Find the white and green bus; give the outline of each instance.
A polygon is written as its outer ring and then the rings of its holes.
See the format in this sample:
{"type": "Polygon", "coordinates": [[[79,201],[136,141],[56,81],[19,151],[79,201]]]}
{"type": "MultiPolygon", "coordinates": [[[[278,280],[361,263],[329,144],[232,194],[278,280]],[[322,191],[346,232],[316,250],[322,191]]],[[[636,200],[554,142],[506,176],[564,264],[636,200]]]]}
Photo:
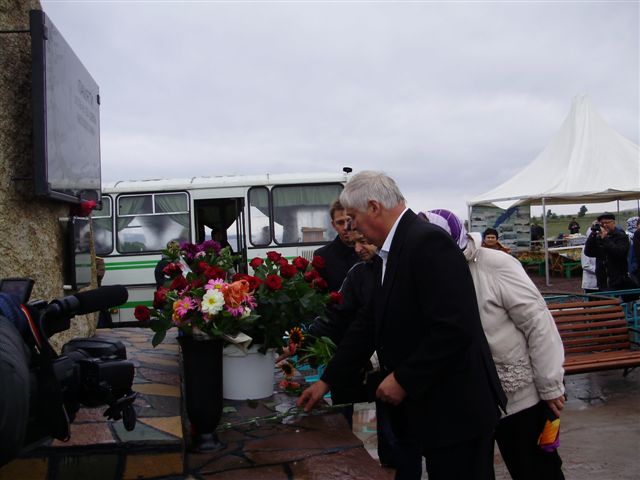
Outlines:
{"type": "Polygon", "coordinates": [[[285,174],[241,176],[197,177],[183,179],[120,181],[103,186],[102,207],[92,214],[93,233],[96,255],[104,258],[106,270],[102,285],[122,284],[128,288],[129,300],[124,306],[111,312],[113,325],[134,322],[133,309],[139,305],[151,306],[155,287],[154,269],[167,243],[173,240],[198,243],[211,238],[213,234],[225,236],[235,254],[242,254],[243,262],[239,269],[246,268],[247,261],[256,256],[263,256],[268,250],[276,250],[289,258],[300,256],[310,259],[314,250],[332,240],[335,236],[328,211],[330,204],[340,195],[349,173],[334,174],[285,174]]]}

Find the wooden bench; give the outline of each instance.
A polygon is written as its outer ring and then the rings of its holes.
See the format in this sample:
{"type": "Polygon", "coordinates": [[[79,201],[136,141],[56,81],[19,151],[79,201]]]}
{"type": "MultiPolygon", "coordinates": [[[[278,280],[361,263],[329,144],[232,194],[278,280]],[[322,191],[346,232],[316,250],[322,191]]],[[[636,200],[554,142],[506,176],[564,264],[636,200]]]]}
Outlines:
{"type": "Polygon", "coordinates": [[[563,344],[565,352],[565,374],[575,374],[603,370],[623,368],[625,376],[632,368],[640,365],[640,350],[631,350],[632,344],[639,345],[630,339],[629,332],[634,330],[629,327],[622,308],[620,299],[613,298],[602,300],[568,302],[566,303],[553,303],[548,305],[557,325],[563,344]]]}

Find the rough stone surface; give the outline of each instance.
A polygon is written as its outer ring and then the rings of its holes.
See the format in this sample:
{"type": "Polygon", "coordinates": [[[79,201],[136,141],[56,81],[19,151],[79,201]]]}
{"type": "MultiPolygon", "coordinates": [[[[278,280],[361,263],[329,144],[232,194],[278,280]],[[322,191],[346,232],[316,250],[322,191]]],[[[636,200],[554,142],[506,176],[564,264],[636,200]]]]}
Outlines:
{"type": "MultiPolygon", "coordinates": [[[[31,43],[29,33],[0,34],[0,231],[4,233],[0,245],[0,278],[21,276],[33,278],[36,282],[32,298],[49,300],[63,296],[64,246],[64,225],[58,219],[69,215],[69,204],[34,196],[31,178],[33,174],[31,94],[31,43]]],[[[38,0],[0,0],[0,30],[24,30],[29,28],[29,9],[42,9],[38,0]]],[[[58,350],[68,339],[93,335],[97,322],[96,315],[92,314],[72,321],[72,328],[53,339],[52,344],[58,350]]]]}
{"type": "Polygon", "coordinates": [[[394,470],[381,468],[376,462],[372,462],[365,450],[361,448],[345,450],[340,451],[329,457],[323,456],[313,456],[291,465],[291,469],[293,478],[303,480],[341,480],[345,479],[356,480],[390,480],[394,478],[394,470]]]}

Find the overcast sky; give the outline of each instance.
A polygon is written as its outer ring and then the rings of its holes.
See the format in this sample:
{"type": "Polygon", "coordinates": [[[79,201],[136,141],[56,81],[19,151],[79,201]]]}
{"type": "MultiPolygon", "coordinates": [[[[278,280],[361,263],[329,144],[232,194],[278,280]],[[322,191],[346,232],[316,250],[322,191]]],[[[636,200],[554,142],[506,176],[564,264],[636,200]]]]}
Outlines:
{"type": "Polygon", "coordinates": [[[637,144],[639,140],[639,2],[276,2],[42,1],[43,8],[97,82],[101,93],[101,148],[103,181],[233,174],[341,171],[342,167],[384,170],[396,179],[413,209],[448,208],[466,217],[466,201],[497,186],[531,162],[552,138],[569,112],[574,95],[588,94],[600,115],[617,131],[637,144]]]}

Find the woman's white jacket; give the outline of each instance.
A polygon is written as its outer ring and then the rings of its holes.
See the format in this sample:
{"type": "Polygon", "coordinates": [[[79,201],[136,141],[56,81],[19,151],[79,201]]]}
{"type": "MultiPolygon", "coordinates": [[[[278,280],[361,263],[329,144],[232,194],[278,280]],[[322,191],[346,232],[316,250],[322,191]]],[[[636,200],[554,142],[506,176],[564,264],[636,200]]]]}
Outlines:
{"type": "Polygon", "coordinates": [[[564,350],[555,322],[541,295],[517,259],[503,252],[481,247],[480,233],[470,233],[465,253],[475,286],[481,320],[502,385],[508,399],[507,416],[528,408],[540,401],[554,399],[564,394],[563,377],[564,350]]]}

